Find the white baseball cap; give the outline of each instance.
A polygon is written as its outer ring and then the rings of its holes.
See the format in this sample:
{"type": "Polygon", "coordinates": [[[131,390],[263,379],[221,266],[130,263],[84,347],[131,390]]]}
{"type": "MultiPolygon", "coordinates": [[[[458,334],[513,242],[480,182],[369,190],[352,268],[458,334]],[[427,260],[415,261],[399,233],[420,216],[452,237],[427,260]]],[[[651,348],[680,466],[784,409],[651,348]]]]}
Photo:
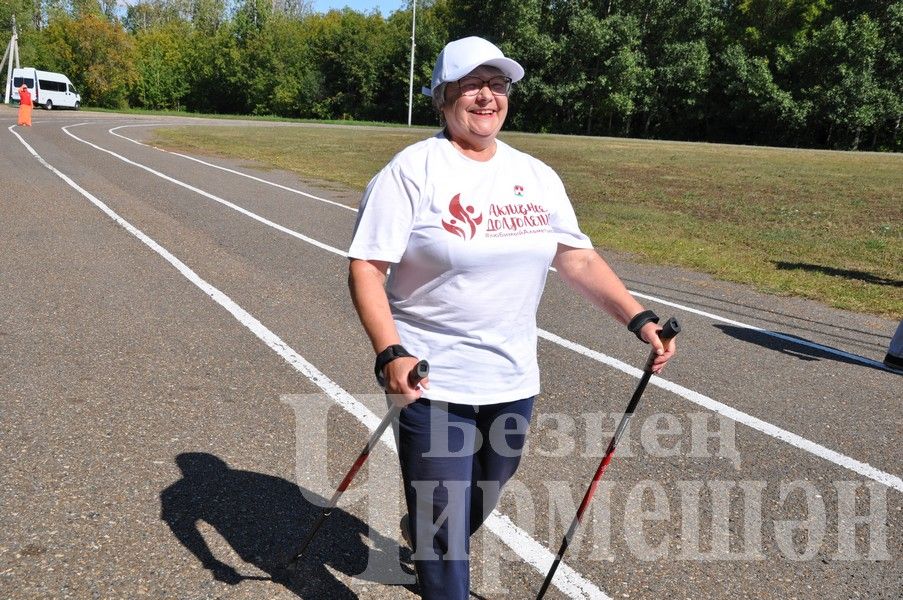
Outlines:
{"type": "Polygon", "coordinates": [[[479,66],[486,65],[498,68],[515,83],[524,77],[524,69],[519,63],[504,56],[501,50],[493,44],[483,38],[472,36],[449,42],[439,54],[433,71],[431,84],[430,88],[422,88],[423,93],[428,96],[432,96],[432,92],[441,84],[459,80],[479,66]]]}

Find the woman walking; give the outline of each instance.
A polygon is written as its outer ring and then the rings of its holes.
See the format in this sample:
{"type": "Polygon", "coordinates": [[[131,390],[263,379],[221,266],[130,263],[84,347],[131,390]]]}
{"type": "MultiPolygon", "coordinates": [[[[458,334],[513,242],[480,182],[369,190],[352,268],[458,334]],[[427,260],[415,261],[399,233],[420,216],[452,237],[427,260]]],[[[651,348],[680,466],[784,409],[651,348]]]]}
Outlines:
{"type": "Polygon", "coordinates": [[[33,106],[32,97],[27,87],[23,84],[19,89],[20,102],[18,112],[18,126],[31,126],[32,122],[31,118],[33,106]]]}
{"type": "Polygon", "coordinates": [[[412,549],[423,599],[463,600],[469,596],[469,539],[496,505],[502,487],[517,469],[539,383],[536,312],[551,264],[566,282],[657,350],[654,370],[659,373],[674,352],[662,349],[654,314],[643,309],[580,231],[571,203],[557,174],[545,164],[496,139],[507,115],[510,87],[524,76],[524,69],[485,39],[470,37],[448,43],[437,59],[429,92],[444,124],[442,131],[401,151],[373,178],[364,194],[349,253],[349,283],[354,304],[376,354],[375,370],[391,401],[402,408],[398,425],[398,446],[408,513],[401,530],[412,549]],[[429,360],[431,373],[421,386],[410,386],[408,374],[420,358],[429,360]]]}

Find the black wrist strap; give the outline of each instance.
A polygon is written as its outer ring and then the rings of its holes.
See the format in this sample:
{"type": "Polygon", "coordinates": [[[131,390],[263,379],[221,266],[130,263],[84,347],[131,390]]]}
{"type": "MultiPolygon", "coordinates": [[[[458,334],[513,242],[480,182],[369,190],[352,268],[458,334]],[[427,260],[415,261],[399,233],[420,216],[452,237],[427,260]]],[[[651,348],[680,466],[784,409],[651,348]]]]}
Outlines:
{"type": "Polygon", "coordinates": [[[414,357],[402,346],[397,344],[391,345],[379,353],[376,357],[374,369],[375,375],[378,383],[381,387],[385,387],[386,383],[383,371],[387,364],[400,357],[414,357]]]}
{"type": "Polygon", "coordinates": [[[648,343],[641,337],[640,332],[644,325],[650,322],[658,323],[660,319],[652,310],[644,310],[631,319],[627,326],[628,330],[636,335],[638,339],[639,339],[645,343],[648,343]]]}

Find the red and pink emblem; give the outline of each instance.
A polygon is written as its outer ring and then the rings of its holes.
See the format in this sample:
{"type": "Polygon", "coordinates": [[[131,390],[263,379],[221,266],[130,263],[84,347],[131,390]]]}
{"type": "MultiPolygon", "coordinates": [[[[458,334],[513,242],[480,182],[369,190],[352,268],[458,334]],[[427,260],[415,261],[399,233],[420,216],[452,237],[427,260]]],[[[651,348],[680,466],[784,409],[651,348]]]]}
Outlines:
{"type": "Polygon", "coordinates": [[[463,207],[460,201],[460,194],[456,194],[452,199],[449,205],[449,211],[453,218],[448,221],[442,220],[443,227],[449,232],[466,240],[472,239],[476,232],[477,226],[482,223],[483,218],[482,213],[476,216],[472,216],[475,210],[473,206],[463,207]]]}

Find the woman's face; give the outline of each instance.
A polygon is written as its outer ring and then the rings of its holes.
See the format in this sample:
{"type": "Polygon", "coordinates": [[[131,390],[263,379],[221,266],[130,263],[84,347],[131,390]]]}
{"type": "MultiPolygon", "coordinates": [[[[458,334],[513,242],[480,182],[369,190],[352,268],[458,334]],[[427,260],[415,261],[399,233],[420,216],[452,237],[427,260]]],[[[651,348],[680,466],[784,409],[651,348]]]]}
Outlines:
{"type": "MultiPolygon", "coordinates": [[[[465,150],[483,150],[492,145],[506,118],[508,103],[507,96],[493,94],[488,85],[481,85],[475,96],[464,96],[458,83],[453,82],[446,86],[445,104],[442,110],[451,139],[465,150]]],[[[466,82],[474,77],[486,82],[494,77],[503,77],[502,72],[496,68],[488,66],[479,66],[459,81],[466,82]]]]}

